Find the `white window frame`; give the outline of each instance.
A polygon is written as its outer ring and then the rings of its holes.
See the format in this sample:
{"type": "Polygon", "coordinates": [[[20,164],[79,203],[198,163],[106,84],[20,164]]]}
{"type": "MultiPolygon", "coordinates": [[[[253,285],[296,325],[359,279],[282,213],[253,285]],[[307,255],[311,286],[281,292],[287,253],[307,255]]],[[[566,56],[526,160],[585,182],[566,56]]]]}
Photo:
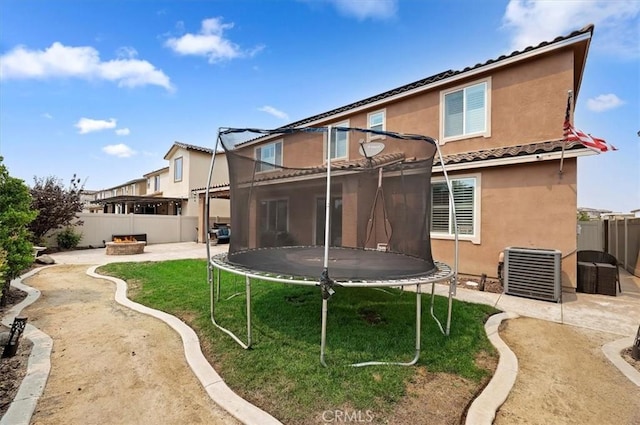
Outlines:
{"type": "Polygon", "coordinates": [[[154,192],[159,192],[160,190],[160,177],[161,176],[157,175],[155,176],[154,177],[154,192]]]}
{"type": "MultiPolygon", "coordinates": [[[[386,131],[387,126],[386,123],[386,109],[379,110],[373,111],[367,114],[367,129],[373,129],[371,124],[372,118],[378,115],[382,114],[382,128],[377,131],[386,131]]],[[[386,136],[369,133],[368,132],[367,137],[368,140],[380,139],[384,139],[386,136]]]]}
{"type": "MultiPolygon", "coordinates": [[[[275,141],[258,146],[254,150],[254,157],[257,161],[261,161],[262,159],[259,155],[259,151],[261,156],[262,150],[268,147],[274,146],[275,155],[277,155],[277,150],[276,145],[280,144],[280,154],[279,163],[277,156],[274,161],[276,165],[282,166],[284,154],[283,149],[284,147],[282,139],[275,141]]],[[[255,173],[260,173],[273,172],[279,170],[272,166],[263,164],[259,162],[258,164],[258,168],[255,173]],[[266,169],[262,169],[263,165],[266,169]]]]}
{"type": "MultiPolygon", "coordinates": [[[[350,136],[350,132],[339,132],[344,135],[345,135],[346,139],[345,144],[345,155],[341,156],[331,157],[331,161],[344,161],[349,159],[349,150],[350,136]]],[[[323,163],[326,163],[327,153],[327,145],[328,147],[327,141],[330,136],[327,131],[324,139],[323,150],[323,163]]],[[[332,127],[349,127],[350,125],[349,120],[330,125],[332,127]]]]}
{"type": "MultiPolygon", "coordinates": [[[[475,81],[462,85],[457,86],[440,92],[440,140],[442,144],[452,141],[466,139],[476,137],[491,137],[491,95],[492,79],[489,77],[484,79],[475,81]],[[447,95],[457,92],[462,91],[481,84],[485,84],[485,103],[484,107],[485,119],[485,127],[483,131],[465,133],[464,124],[463,120],[463,131],[462,134],[445,137],[445,118],[445,99],[447,95]]],[[[466,117],[463,111],[463,119],[466,117]]]]}
{"type": "Polygon", "coordinates": [[[174,182],[181,182],[183,178],[184,162],[184,161],[182,156],[174,159],[174,182]],[[179,168],[178,164],[180,164],[179,168]],[[178,172],[179,170],[179,174],[178,176],[178,172]]]}
{"type": "MultiPolygon", "coordinates": [[[[469,241],[475,244],[481,244],[481,229],[480,225],[481,221],[481,196],[482,190],[481,177],[481,173],[472,173],[474,174],[469,174],[450,176],[449,179],[452,185],[455,180],[475,179],[475,183],[473,204],[473,222],[474,234],[459,234],[459,240],[464,241],[469,241]]],[[[429,226],[431,239],[454,240],[455,236],[453,232],[439,232],[431,230],[431,217],[429,217],[429,226]]],[[[431,180],[432,188],[435,183],[446,183],[445,177],[436,177],[431,180]]],[[[449,203],[449,212],[450,226],[452,221],[451,208],[449,203]]],[[[433,213],[433,208],[432,199],[429,199],[431,213],[433,213]]]]}

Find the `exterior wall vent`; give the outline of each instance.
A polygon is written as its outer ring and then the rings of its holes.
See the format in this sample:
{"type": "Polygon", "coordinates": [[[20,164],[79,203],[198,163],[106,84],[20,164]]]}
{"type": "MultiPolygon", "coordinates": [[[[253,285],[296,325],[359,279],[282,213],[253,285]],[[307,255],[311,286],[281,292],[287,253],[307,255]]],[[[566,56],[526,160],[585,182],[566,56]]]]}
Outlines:
{"type": "Polygon", "coordinates": [[[559,302],[561,298],[561,252],[557,250],[528,248],[507,247],[504,252],[504,290],[506,294],[549,301],[559,302]]]}

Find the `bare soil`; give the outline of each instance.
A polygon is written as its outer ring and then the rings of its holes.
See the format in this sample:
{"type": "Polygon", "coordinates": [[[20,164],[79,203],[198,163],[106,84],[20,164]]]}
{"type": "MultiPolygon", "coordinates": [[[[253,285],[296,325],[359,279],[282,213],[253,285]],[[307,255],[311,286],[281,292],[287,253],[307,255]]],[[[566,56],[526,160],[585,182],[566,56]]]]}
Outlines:
{"type": "Polygon", "coordinates": [[[211,400],[186,363],[180,338],[172,329],[157,319],[134,312],[121,306],[114,301],[115,285],[106,280],[89,278],[85,273],[87,266],[61,266],[45,269],[26,280],[26,284],[38,288],[42,294],[36,302],[23,311],[29,322],[49,335],[54,341],[51,359],[51,373],[31,421],[31,425],[106,424],[238,424],[236,420],[211,400]]]}
{"type": "MultiPolygon", "coordinates": [[[[24,282],[41,290],[42,298],[23,312],[33,324],[54,338],[51,375],[30,424],[98,424],[109,423],[162,424],[237,424],[236,420],[212,402],[186,364],[179,336],[164,323],[121,307],[113,299],[115,287],[110,281],[90,278],[85,274],[86,266],[57,266],[40,272],[24,282]]],[[[640,391],[604,358],[600,347],[619,336],[531,319],[522,318],[508,321],[502,328],[501,335],[518,357],[520,369],[514,389],[496,416],[496,424],[640,424],[640,391]]],[[[390,424],[462,424],[468,407],[487,382],[475,383],[451,375],[430,373],[425,366],[418,366],[413,379],[407,384],[407,396],[395,407],[390,424]]],[[[0,416],[5,412],[17,389],[26,367],[30,344],[24,339],[16,356],[0,362],[0,416]]],[[[478,364],[490,371],[496,370],[496,358],[484,355],[477,359],[478,364]]],[[[495,280],[485,280],[484,290],[501,293],[501,285],[495,280]]],[[[320,414],[310,422],[325,423],[333,417],[320,414]]],[[[24,293],[13,289],[12,303],[19,302],[24,293]]],[[[361,412],[360,420],[370,419],[366,412],[361,412]]],[[[640,362],[630,363],[640,370],[640,362]]]]}
{"type": "Polygon", "coordinates": [[[520,318],[503,322],[500,333],[502,338],[517,356],[520,365],[514,388],[496,416],[495,424],[594,424],[601,425],[640,424],[640,388],[635,385],[608,361],[600,347],[606,343],[620,338],[616,335],[529,318],[520,318]]]}

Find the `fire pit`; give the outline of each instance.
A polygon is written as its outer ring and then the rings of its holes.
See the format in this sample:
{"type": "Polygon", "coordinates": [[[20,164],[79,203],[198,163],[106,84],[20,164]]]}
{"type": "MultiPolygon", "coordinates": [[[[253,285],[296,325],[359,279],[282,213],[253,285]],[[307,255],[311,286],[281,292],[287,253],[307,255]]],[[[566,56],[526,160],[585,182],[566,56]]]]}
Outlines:
{"type": "Polygon", "coordinates": [[[132,237],[126,237],[122,238],[115,238],[114,241],[105,243],[106,247],[106,255],[129,255],[140,254],[144,252],[145,241],[138,241],[132,237]]]}

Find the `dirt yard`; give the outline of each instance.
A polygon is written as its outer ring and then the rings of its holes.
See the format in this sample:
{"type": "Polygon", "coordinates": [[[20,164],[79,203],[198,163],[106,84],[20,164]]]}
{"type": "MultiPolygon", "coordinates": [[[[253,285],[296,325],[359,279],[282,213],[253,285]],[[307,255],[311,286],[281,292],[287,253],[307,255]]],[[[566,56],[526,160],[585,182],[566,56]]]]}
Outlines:
{"type": "MultiPolygon", "coordinates": [[[[57,266],[43,271],[28,279],[26,283],[43,291],[41,298],[23,312],[32,324],[51,336],[54,341],[51,376],[30,424],[97,424],[108,423],[163,424],[236,424],[236,420],[212,402],[186,364],[178,335],[162,322],[119,306],[113,299],[115,287],[110,281],[89,278],[85,273],[86,266],[57,266]]],[[[500,333],[518,357],[520,369],[514,390],[498,413],[495,424],[640,424],[640,390],[607,361],[599,347],[619,336],[531,319],[522,318],[508,321],[500,333]]],[[[429,373],[425,367],[419,367],[414,380],[408,384],[407,397],[397,407],[391,423],[399,425],[428,424],[459,424],[478,389],[477,385],[452,376],[429,373]]],[[[4,413],[12,396],[9,381],[19,381],[28,353],[27,345],[22,345],[17,356],[0,362],[3,380],[0,386],[0,415],[4,413]]],[[[495,360],[482,357],[479,362],[489,370],[495,369],[495,360]]],[[[327,423],[319,417],[316,423],[327,423]]]]}
{"type": "Polygon", "coordinates": [[[554,424],[635,425],[640,424],[640,389],[630,381],[610,363],[601,350],[602,345],[620,338],[615,335],[528,318],[519,318],[503,322],[500,335],[518,358],[519,370],[515,385],[507,400],[498,413],[495,421],[496,425],[519,424],[554,424]]]}
{"type": "Polygon", "coordinates": [[[85,274],[87,266],[57,266],[42,271],[28,279],[26,283],[41,290],[42,295],[34,304],[23,311],[30,323],[49,335],[54,342],[51,360],[51,372],[44,391],[31,421],[31,425],[106,424],[236,424],[235,419],[212,402],[186,363],[179,336],[163,322],[122,307],[114,301],[115,285],[106,280],[92,279],[85,274]]]}

